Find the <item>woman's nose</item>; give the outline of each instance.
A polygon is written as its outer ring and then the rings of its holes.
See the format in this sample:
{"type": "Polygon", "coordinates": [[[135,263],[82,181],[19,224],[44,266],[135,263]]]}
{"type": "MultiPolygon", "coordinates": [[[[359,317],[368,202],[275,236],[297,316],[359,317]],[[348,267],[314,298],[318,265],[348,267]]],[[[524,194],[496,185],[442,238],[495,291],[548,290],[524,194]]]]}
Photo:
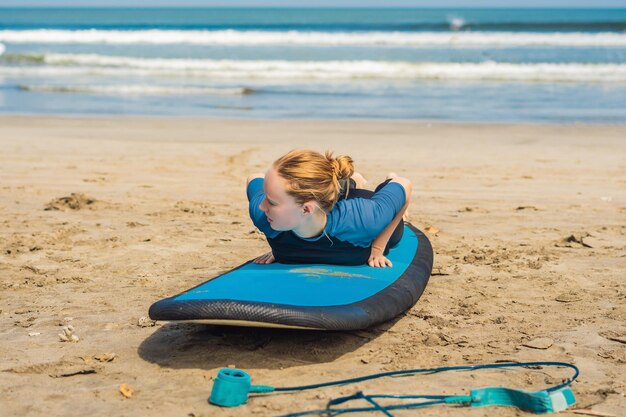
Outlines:
{"type": "Polygon", "coordinates": [[[263,199],[261,203],[259,204],[259,208],[264,212],[266,212],[266,203],[267,199],[263,199]]]}

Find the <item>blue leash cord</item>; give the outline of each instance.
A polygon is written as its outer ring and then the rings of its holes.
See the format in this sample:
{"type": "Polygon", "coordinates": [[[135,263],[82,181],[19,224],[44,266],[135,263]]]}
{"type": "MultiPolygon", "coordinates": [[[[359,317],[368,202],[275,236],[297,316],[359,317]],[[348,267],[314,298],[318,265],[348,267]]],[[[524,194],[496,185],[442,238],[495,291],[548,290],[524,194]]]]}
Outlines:
{"type": "Polygon", "coordinates": [[[394,417],[389,411],[404,409],[412,409],[436,405],[452,404],[477,406],[494,405],[504,405],[515,406],[530,412],[543,413],[558,411],[545,401],[549,393],[557,393],[561,390],[566,389],[571,393],[571,401],[567,401],[567,406],[573,404],[573,395],[568,387],[576,380],[580,373],[578,368],[572,364],[561,362],[522,362],[518,363],[502,363],[417,369],[379,373],[355,378],[310,385],[275,388],[275,391],[287,392],[292,391],[301,391],[325,387],[355,383],[384,377],[404,375],[431,374],[449,371],[469,371],[485,369],[493,369],[548,366],[555,367],[566,367],[574,370],[574,374],[563,382],[536,393],[502,388],[484,388],[480,390],[473,390],[471,395],[452,396],[448,395],[367,395],[361,392],[348,396],[331,399],[328,403],[326,409],[306,411],[283,415],[279,417],[296,417],[314,415],[320,415],[333,416],[341,414],[378,411],[387,416],[394,417]],[[374,398],[399,399],[403,400],[416,399],[431,400],[427,401],[381,406],[374,398]],[[359,399],[369,402],[373,407],[331,408],[337,405],[359,399]],[[499,396],[504,391],[505,397],[499,396]],[[542,392],[547,394],[538,397],[542,392]]]}
{"type": "Polygon", "coordinates": [[[408,409],[447,404],[477,407],[488,406],[511,406],[537,414],[550,413],[566,409],[576,401],[569,386],[579,377],[579,369],[574,365],[568,363],[547,361],[549,362],[512,362],[488,364],[425,368],[379,373],[353,378],[316,384],[290,387],[275,387],[264,385],[251,385],[251,376],[242,370],[225,368],[220,370],[214,384],[209,401],[216,405],[230,407],[242,405],[247,401],[249,393],[293,392],[354,383],[386,377],[415,375],[420,374],[431,374],[449,371],[472,371],[476,370],[528,367],[565,367],[574,370],[574,375],[558,384],[541,391],[534,392],[503,387],[493,387],[470,390],[469,394],[463,395],[397,395],[379,394],[367,395],[360,391],[352,395],[331,399],[328,403],[326,409],[298,412],[284,415],[279,417],[296,417],[312,415],[321,415],[332,416],[349,413],[368,412],[380,412],[389,417],[394,417],[390,410],[408,409]],[[372,407],[346,408],[332,408],[354,400],[366,400],[372,407]],[[388,405],[380,405],[375,399],[422,400],[427,401],[388,405]]]}
{"type": "Polygon", "coordinates": [[[498,363],[492,364],[472,365],[431,368],[421,368],[399,371],[393,371],[373,374],[355,378],[316,384],[300,386],[290,387],[275,388],[274,391],[300,391],[338,385],[342,385],[354,383],[385,377],[403,375],[409,375],[425,373],[430,374],[449,371],[468,371],[484,369],[493,369],[523,367],[555,366],[572,368],[575,372],[574,375],[564,382],[558,385],[545,389],[549,392],[557,390],[570,385],[579,375],[579,369],[574,365],[568,363],[560,362],[511,362],[507,363],[498,363]]]}

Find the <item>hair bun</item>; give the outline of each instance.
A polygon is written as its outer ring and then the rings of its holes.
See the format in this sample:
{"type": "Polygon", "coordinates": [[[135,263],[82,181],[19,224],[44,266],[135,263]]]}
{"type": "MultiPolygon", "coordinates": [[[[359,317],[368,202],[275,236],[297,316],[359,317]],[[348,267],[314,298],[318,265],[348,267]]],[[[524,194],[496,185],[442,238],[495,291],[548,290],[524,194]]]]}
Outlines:
{"type": "Polygon", "coordinates": [[[339,181],[340,180],[350,178],[354,173],[354,163],[351,157],[343,155],[336,158],[332,158],[331,163],[333,169],[333,173],[339,181]]]}
{"type": "Polygon", "coordinates": [[[338,161],[335,159],[331,159],[329,160],[332,171],[332,173],[333,177],[338,178],[339,178],[340,173],[340,169],[338,161]]]}

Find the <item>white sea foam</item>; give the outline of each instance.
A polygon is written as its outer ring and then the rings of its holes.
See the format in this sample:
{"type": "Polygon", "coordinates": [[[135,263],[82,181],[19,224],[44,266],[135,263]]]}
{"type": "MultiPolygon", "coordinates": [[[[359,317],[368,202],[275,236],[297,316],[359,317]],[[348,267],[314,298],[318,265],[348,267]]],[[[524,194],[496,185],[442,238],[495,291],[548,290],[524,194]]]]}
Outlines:
{"type": "Polygon", "coordinates": [[[4,45],[1,42],[0,44],[0,55],[2,55],[6,49],[4,45]]]}
{"type": "Polygon", "coordinates": [[[101,75],[125,77],[129,76],[146,77],[154,76],[246,80],[396,80],[473,80],[547,82],[603,82],[626,83],[626,64],[540,64],[516,64],[492,62],[472,63],[423,63],[387,61],[266,61],[138,58],[87,54],[44,54],[38,59],[44,65],[22,66],[0,66],[0,75],[19,76],[27,75],[56,77],[61,76],[101,75]]]}
{"type": "Polygon", "coordinates": [[[24,91],[62,93],[90,93],[116,95],[217,95],[221,96],[230,95],[243,95],[252,93],[253,90],[246,88],[223,88],[201,87],[182,87],[170,86],[148,85],[20,85],[19,88],[24,91]]]}
{"type": "Polygon", "coordinates": [[[0,41],[10,43],[79,44],[188,44],[211,45],[257,45],[341,46],[438,47],[444,46],[463,47],[479,47],[483,46],[500,47],[545,46],[579,47],[602,46],[610,47],[619,46],[626,46],[626,33],[572,33],[558,32],[544,33],[522,32],[334,32],[273,31],[202,30],[198,31],[164,30],[137,30],[131,31],[109,30],[58,30],[40,29],[38,30],[0,30],[0,41]]]}
{"type": "Polygon", "coordinates": [[[464,19],[459,17],[449,17],[448,20],[449,25],[451,30],[457,31],[461,29],[462,29],[465,24],[466,23],[464,19]]]}

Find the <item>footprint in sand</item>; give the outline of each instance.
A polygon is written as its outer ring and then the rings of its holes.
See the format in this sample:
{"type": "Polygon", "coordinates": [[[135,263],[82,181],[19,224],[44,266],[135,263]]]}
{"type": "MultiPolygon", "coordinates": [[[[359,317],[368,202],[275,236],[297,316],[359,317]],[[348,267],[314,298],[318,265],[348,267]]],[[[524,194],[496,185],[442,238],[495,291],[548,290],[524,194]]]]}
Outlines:
{"type": "Polygon", "coordinates": [[[222,175],[227,176],[238,181],[245,177],[246,174],[244,173],[245,167],[250,167],[249,160],[251,155],[260,149],[255,147],[253,148],[249,148],[239,152],[234,155],[228,156],[226,160],[226,169],[221,172],[222,175]]]}
{"type": "Polygon", "coordinates": [[[96,199],[88,197],[82,193],[71,193],[70,197],[63,197],[55,199],[50,202],[45,206],[44,210],[48,211],[67,210],[80,210],[86,208],[93,209],[95,204],[97,201],[96,199]]]}
{"type": "Polygon", "coordinates": [[[109,181],[108,180],[106,177],[104,177],[100,176],[102,177],[90,178],[86,178],[82,179],[83,182],[90,183],[103,184],[109,181]]]}

